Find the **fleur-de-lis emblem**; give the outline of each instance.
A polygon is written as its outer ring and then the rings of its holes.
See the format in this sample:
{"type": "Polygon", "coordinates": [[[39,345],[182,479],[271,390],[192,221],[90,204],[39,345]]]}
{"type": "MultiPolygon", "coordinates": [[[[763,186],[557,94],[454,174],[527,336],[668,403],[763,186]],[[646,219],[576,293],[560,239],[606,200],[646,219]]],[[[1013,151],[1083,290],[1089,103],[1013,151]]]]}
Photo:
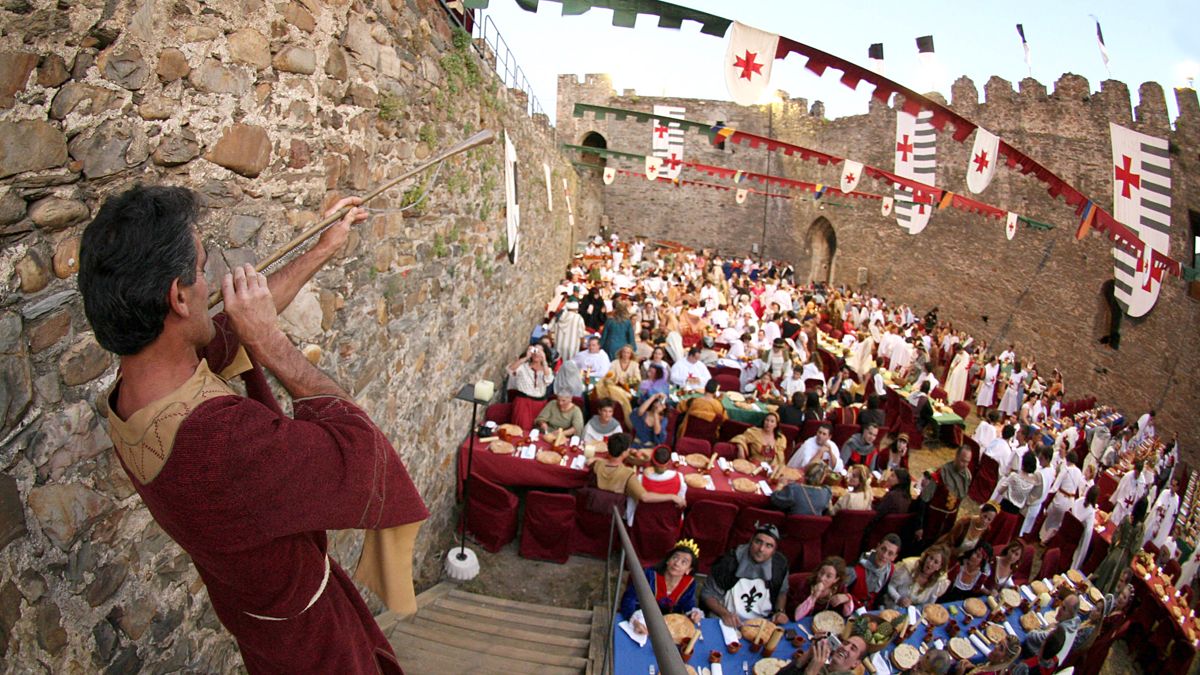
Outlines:
{"type": "Polygon", "coordinates": [[[763,595],[757,587],[752,587],[747,592],[742,594],[740,598],[743,602],[748,614],[763,595]]]}

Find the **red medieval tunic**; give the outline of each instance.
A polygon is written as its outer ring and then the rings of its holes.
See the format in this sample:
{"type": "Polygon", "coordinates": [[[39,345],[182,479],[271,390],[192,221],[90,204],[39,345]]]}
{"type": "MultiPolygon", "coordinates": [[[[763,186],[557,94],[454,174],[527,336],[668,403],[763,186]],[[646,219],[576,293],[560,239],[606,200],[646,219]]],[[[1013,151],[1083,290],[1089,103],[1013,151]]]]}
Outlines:
{"type": "MultiPolygon", "coordinates": [[[[109,395],[110,432],[123,467],[157,523],[192,557],[220,622],[234,635],[249,673],[402,673],[395,654],[345,570],[328,556],[326,529],[384,530],[380,535],[415,529],[429,515],[397,453],[363,410],[347,400],[327,395],[293,401],[293,418],[284,414],[271,392],[261,368],[247,357],[221,314],[215,319],[216,337],[200,354],[202,360],[193,376],[176,391],[122,420],[114,412],[120,379],[109,395]],[[230,377],[240,373],[248,396],[240,396],[215,372],[230,377]]],[[[360,574],[380,547],[372,544],[361,562],[360,574]]]]}

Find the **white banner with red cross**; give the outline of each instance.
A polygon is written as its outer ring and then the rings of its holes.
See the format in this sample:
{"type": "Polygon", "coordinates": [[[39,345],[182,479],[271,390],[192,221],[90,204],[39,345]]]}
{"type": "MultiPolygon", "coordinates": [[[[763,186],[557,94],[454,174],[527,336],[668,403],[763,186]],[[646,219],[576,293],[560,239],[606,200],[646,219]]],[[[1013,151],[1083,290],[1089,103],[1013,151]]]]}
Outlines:
{"type": "Polygon", "coordinates": [[[1167,140],[1140,133],[1115,124],[1110,124],[1113,159],[1113,216],[1132,230],[1144,244],[1140,254],[1127,252],[1122,246],[1113,246],[1115,297],[1130,317],[1140,317],[1148,313],[1157,300],[1161,283],[1162,269],[1152,264],[1155,250],[1163,257],[1169,255],[1171,216],[1171,166],[1167,140]]]}
{"type": "MultiPolygon", "coordinates": [[[[662,160],[662,166],[657,175],[671,179],[679,178],[682,169],[684,137],[685,133],[678,122],[667,122],[656,118],[652,120],[652,155],[662,160]]],[[[655,105],[653,109],[654,115],[679,119],[683,119],[686,111],[683,107],[662,105],[655,105]]]]}

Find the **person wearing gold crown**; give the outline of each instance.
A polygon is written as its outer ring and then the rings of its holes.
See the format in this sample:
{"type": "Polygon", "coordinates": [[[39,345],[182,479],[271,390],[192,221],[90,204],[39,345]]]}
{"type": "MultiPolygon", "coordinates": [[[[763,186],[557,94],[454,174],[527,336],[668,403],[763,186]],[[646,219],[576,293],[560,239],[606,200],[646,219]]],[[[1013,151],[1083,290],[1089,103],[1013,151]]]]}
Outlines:
{"type": "MultiPolygon", "coordinates": [[[[700,551],[698,546],[692,539],[682,539],[677,542],[665,558],[655,566],[645,568],[644,572],[661,611],[665,615],[671,613],[687,614],[693,621],[698,622],[703,618],[703,613],[696,605],[696,584],[693,574],[700,551]]],[[[629,620],[635,632],[644,635],[647,631],[638,601],[634,584],[630,581],[622,598],[620,606],[621,615],[629,620]]]]}

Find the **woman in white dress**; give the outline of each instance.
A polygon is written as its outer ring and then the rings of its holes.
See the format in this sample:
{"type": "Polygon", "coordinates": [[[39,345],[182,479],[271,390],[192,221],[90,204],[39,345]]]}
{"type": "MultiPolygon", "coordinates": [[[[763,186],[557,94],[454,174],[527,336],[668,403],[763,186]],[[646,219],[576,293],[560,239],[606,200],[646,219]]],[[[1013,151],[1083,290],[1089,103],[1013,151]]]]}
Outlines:
{"type": "Polygon", "coordinates": [[[946,383],[947,403],[951,404],[963,400],[966,395],[966,388],[971,357],[970,353],[965,349],[958,349],[950,367],[946,383]]]}
{"type": "Polygon", "coordinates": [[[998,407],[1000,411],[1007,415],[1013,415],[1018,411],[1022,403],[1024,390],[1023,383],[1026,375],[1019,361],[1015,363],[1013,371],[1009,376],[1008,385],[998,407]]]}
{"type": "Polygon", "coordinates": [[[1000,368],[997,356],[993,356],[990,360],[984,367],[981,380],[976,397],[977,414],[982,418],[985,410],[993,406],[995,402],[995,392],[1000,368]]]}

